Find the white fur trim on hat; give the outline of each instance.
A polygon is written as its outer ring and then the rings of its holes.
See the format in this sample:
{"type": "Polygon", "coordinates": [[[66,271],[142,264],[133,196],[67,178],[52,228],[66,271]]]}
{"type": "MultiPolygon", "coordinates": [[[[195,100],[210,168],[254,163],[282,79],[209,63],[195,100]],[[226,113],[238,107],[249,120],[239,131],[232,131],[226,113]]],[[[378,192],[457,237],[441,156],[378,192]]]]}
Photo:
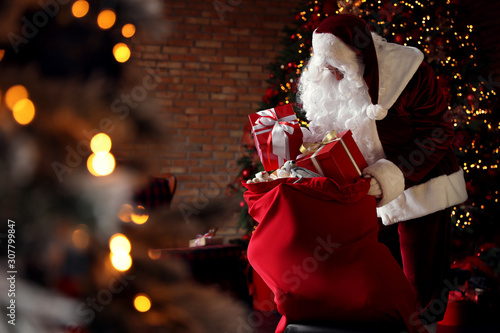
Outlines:
{"type": "Polygon", "coordinates": [[[387,114],[388,110],[381,105],[379,104],[372,104],[367,107],[366,113],[367,112],[368,117],[374,120],[381,120],[385,118],[387,114]]]}
{"type": "Polygon", "coordinates": [[[380,159],[363,170],[363,175],[368,175],[378,180],[382,190],[382,198],[378,201],[377,206],[382,206],[390,202],[395,199],[403,193],[405,186],[404,176],[400,169],[392,162],[386,159],[380,159]]]}
{"type": "Polygon", "coordinates": [[[377,215],[381,218],[384,225],[390,225],[399,222],[417,218],[463,203],[467,198],[466,186],[462,168],[460,170],[449,175],[444,175],[431,179],[424,183],[406,189],[398,198],[383,206],[377,208],[377,215]]]}
{"type": "Polygon", "coordinates": [[[314,32],[312,38],[312,44],[314,53],[319,55],[328,60],[342,63],[346,59],[350,59],[356,56],[355,52],[348,47],[341,39],[330,33],[320,33],[314,32]]]}

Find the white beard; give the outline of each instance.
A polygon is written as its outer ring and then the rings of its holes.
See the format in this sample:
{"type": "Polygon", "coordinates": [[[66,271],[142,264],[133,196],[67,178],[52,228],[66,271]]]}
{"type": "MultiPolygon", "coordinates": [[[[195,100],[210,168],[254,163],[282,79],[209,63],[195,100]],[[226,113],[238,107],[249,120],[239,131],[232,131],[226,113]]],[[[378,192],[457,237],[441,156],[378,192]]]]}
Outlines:
{"type": "Polygon", "coordinates": [[[345,64],[341,64],[333,59],[325,59],[319,56],[313,55],[309,62],[307,70],[303,72],[299,82],[299,92],[298,97],[309,121],[309,127],[310,133],[304,132],[304,142],[319,142],[331,130],[342,132],[350,129],[356,142],[368,163],[370,164],[383,157],[376,144],[379,140],[374,121],[366,115],[366,109],[371,103],[368,88],[362,76],[364,66],[355,56],[345,64]],[[339,80],[325,67],[327,63],[341,70],[344,74],[344,78],[339,80]]]}

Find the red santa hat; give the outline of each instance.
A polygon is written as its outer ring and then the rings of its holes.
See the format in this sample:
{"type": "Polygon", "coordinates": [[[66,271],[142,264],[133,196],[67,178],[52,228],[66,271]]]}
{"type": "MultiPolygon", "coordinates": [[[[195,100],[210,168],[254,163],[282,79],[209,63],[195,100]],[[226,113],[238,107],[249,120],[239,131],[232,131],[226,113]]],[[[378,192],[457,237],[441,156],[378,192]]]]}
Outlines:
{"type": "Polygon", "coordinates": [[[365,66],[364,70],[363,77],[367,85],[372,104],[367,108],[367,115],[371,118],[377,120],[383,119],[387,113],[387,109],[378,104],[379,84],[379,71],[376,51],[370,30],[366,22],[354,15],[348,14],[334,15],[323,20],[313,34],[312,45],[313,43],[313,52],[329,57],[335,57],[346,46],[362,59],[365,66]]]}

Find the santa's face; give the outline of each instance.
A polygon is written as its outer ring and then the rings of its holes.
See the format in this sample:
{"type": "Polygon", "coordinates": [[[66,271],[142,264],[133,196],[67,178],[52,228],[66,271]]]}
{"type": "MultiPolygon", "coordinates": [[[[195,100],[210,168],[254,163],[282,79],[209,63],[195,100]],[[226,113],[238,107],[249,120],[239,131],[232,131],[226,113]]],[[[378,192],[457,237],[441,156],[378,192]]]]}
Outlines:
{"type": "Polygon", "coordinates": [[[319,54],[314,54],[309,61],[307,71],[303,72],[299,84],[299,93],[298,97],[302,104],[309,122],[309,129],[319,140],[332,129],[339,132],[359,126],[366,119],[365,112],[366,108],[370,103],[367,87],[362,75],[364,67],[362,63],[353,52],[351,58],[345,59],[336,59],[319,54]]]}

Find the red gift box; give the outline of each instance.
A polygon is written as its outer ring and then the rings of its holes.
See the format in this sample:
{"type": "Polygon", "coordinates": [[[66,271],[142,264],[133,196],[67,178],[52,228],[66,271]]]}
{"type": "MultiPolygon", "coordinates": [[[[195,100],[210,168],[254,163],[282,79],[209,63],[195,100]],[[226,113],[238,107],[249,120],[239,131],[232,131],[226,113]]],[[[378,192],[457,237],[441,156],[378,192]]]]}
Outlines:
{"type": "Polygon", "coordinates": [[[326,140],[322,143],[310,145],[311,153],[307,156],[303,157],[296,161],[298,166],[318,173],[322,176],[328,177],[332,179],[338,184],[342,186],[352,184],[361,177],[363,169],[367,167],[368,165],[352,136],[352,132],[348,130],[329,140],[326,140]]]}
{"type": "Polygon", "coordinates": [[[300,149],[302,142],[302,133],[293,108],[290,104],[260,111],[254,114],[249,115],[249,117],[255,142],[259,157],[266,171],[272,171],[279,168],[288,160],[294,160],[300,153],[300,149]]]}

